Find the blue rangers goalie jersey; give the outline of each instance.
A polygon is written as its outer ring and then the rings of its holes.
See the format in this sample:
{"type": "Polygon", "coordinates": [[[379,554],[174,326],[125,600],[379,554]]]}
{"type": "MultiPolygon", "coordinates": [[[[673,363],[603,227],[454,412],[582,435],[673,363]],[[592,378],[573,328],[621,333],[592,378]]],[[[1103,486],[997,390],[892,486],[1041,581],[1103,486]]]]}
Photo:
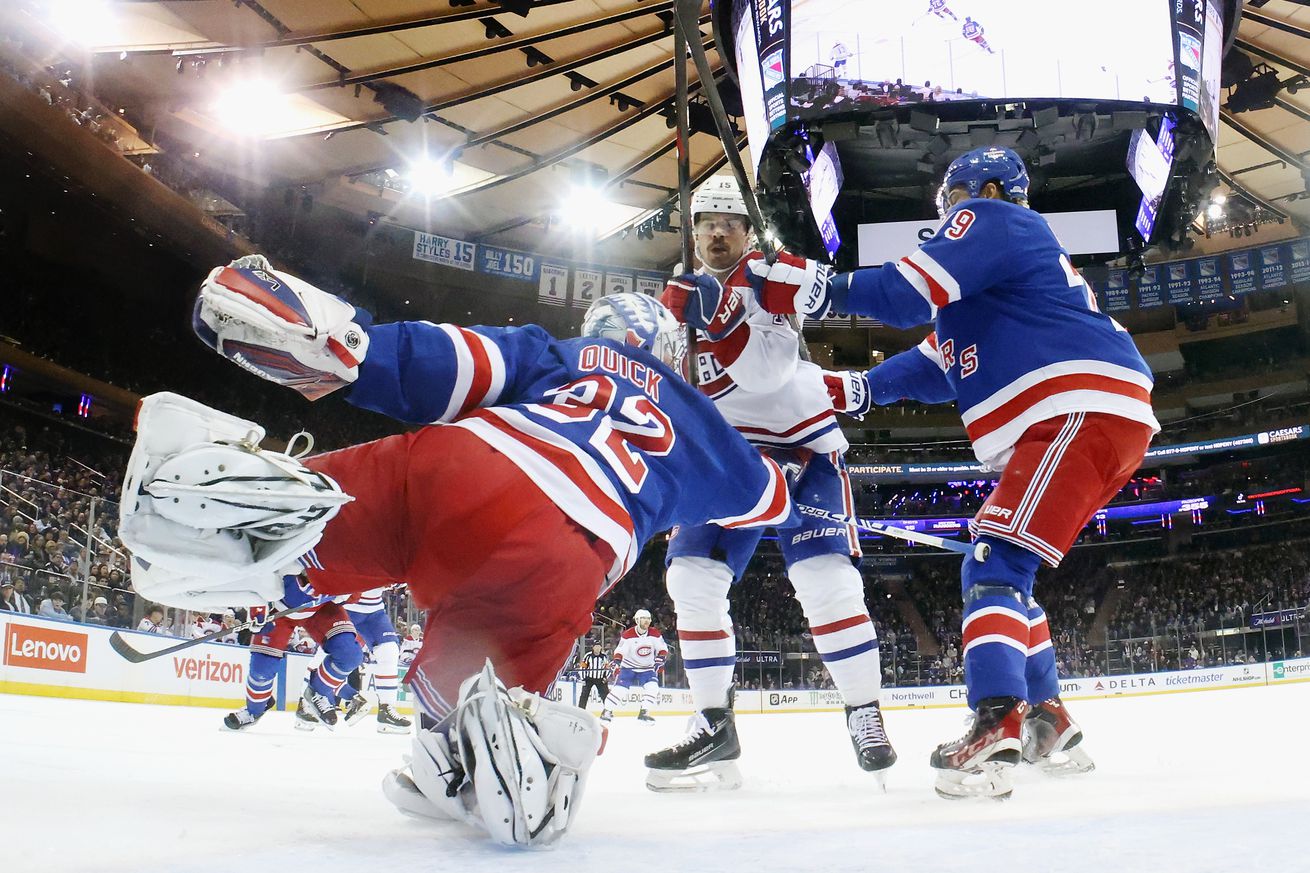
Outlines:
{"type": "Polygon", "coordinates": [[[963,201],[950,210],[932,238],[900,261],[851,273],[846,288],[840,280],[833,284],[833,308],[844,313],[867,315],[902,328],[935,321],[935,332],[917,347],[895,356],[868,373],[874,399],[884,404],[903,397],[938,403],[955,398],[977,458],[994,469],[1003,469],[1018,438],[1034,423],[1075,411],[1110,413],[1160,429],[1151,409],[1152,374],[1124,328],[1097,309],[1095,297],[1040,214],[1012,202],[980,198],[963,201]]]}
{"type": "Polygon", "coordinates": [[[369,327],[369,351],[348,397],[351,403],[407,422],[456,426],[467,429],[516,464],[567,516],[610,546],[616,557],[608,582],[621,578],[651,535],[675,526],[714,522],[728,527],[777,525],[787,523],[792,510],[783,473],[732,429],[708,400],[648,352],[609,340],[584,338],[557,340],[539,327],[506,328],[403,322],[369,327]]]}

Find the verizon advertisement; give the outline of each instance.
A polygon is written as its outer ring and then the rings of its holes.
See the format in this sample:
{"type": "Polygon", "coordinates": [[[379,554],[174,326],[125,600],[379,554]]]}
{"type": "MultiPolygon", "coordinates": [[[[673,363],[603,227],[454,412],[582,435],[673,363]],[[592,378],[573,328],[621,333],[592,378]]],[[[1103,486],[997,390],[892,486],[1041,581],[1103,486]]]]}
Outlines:
{"type": "MultiPolygon", "coordinates": [[[[3,654],[0,658],[0,692],[7,692],[123,701],[206,706],[235,706],[243,701],[249,650],[238,646],[209,643],[191,647],[176,654],[139,664],[130,664],[113,652],[108,643],[112,629],[86,626],[34,617],[3,614],[0,620],[0,639],[3,643],[3,654]]],[[[312,660],[308,656],[288,654],[285,663],[287,685],[298,688],[312,660]]],[[[133,643],[144,650],[163,648],[178,642],[176,638],[126,631],[133,643]]]]}

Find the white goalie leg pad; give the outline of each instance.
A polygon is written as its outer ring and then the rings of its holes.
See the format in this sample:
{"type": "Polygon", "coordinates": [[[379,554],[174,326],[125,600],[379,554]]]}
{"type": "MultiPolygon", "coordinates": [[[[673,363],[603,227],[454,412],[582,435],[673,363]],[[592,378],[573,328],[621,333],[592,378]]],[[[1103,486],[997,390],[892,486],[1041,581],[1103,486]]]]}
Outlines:
{"type": "Polygon", "coordinates": [[[581,709],[541,698],[520,688],[509,691],[497,680],[489,660],[482,672],[463,682],[456,712],[456,730],[461,758],[476,798],[480,820],[494,841],[506,845],[539,847],[552,844],[564,835],[575,819],[589,769],[601,746],[603,730],[595,717],[581,709]]]}
{"type": "Polygon", "coordinates": [[[420,729],[414,739],[408,767],[389,772],[383,782],[383,794],[402,812],[422,818],[459,821],[475,825],[479,824],[472,786],[467,780],[464,768],[445,734],[430,729],[420,729]]]}
{"type": "Polygon", "coordinates": [[[300,570],[298,559],[320,540],[325,526],[342,504],[351,500],[331,480],[308,472],[294,459],[254,448],[265,434],[261,427],[176,394],[160,393],[143,399],[137,418],[137,439],[130,457],[120,507],[120,536],[133,555],[133,582],[138,593],[162,604],[198,609],[260,605],[282,597],[282,575],[300,570]],[[225,480],[233,471],[268,481],[233,483],[225,480]],[[209,480],[219,479],[210,499],[209,480]]]}

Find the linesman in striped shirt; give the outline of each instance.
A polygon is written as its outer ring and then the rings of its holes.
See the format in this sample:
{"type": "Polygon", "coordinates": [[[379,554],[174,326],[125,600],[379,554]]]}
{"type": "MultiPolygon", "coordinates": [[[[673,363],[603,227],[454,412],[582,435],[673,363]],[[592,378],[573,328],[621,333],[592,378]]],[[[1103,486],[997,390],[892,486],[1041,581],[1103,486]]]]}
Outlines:
{"type": "Polygon", "coordinates": [[[607,678],[609,671],[609,660],[602,650],[601,644],[597,642],[592,645],[591,651],[583,655],[579,662],[578,669],[583,682],[583,686],[579,704],[579,708],[586,708],[591,692],[595,688],[598,699],[603,703],[609,692],[607,678]]]}

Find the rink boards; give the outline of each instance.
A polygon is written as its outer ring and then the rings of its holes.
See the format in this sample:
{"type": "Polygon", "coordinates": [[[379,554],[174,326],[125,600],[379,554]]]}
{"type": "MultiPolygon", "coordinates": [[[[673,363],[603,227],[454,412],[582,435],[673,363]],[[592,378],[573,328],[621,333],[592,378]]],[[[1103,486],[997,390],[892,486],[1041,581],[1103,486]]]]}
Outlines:
{"type": "MultiPolygon", "coordinates": [[[[249,650],[235,645],[204,643],[152,661],[133,665],[120,657],[108,645],[111,629],[0,613],[0,641],[4,645],[0,663],[0,692],[6,693],[189,706],[235,707],[243,701],[249,650]]],[[[1310,658],[1195,670],[1062,680],[1061,696],[1070,700],[1154,695],[1310,682],[1310,658]]],[[[840,696],[833,690],[738,690],[735,708],[740,713],[786,713],[836,711],[842,708],[840,696]]],[[[964,686],[886,687],[881,695],[884,709],[930,709],[965,706],[964,686]]],[[[288,686],[296,696],[313,657],[287,653],[274,688],[280,708],[286,708],[288,686]]],[[[686,689],[663,688],[652,710],[663,715],[687,715],[693,710],[690,694],[686,689]]],[[[143,652],[176,645],[177,639],[132,631],[122,631],[143,652]]],[[[560,699],[577,702],[581,684],[563,680],[555,688],[560,699]]],[[[618,715],[635,714],[637,694],[631,706],[619,708],[618,715]]],[[[399,710],[409,711],[407,696],[402,685],[399,710]]]]}

